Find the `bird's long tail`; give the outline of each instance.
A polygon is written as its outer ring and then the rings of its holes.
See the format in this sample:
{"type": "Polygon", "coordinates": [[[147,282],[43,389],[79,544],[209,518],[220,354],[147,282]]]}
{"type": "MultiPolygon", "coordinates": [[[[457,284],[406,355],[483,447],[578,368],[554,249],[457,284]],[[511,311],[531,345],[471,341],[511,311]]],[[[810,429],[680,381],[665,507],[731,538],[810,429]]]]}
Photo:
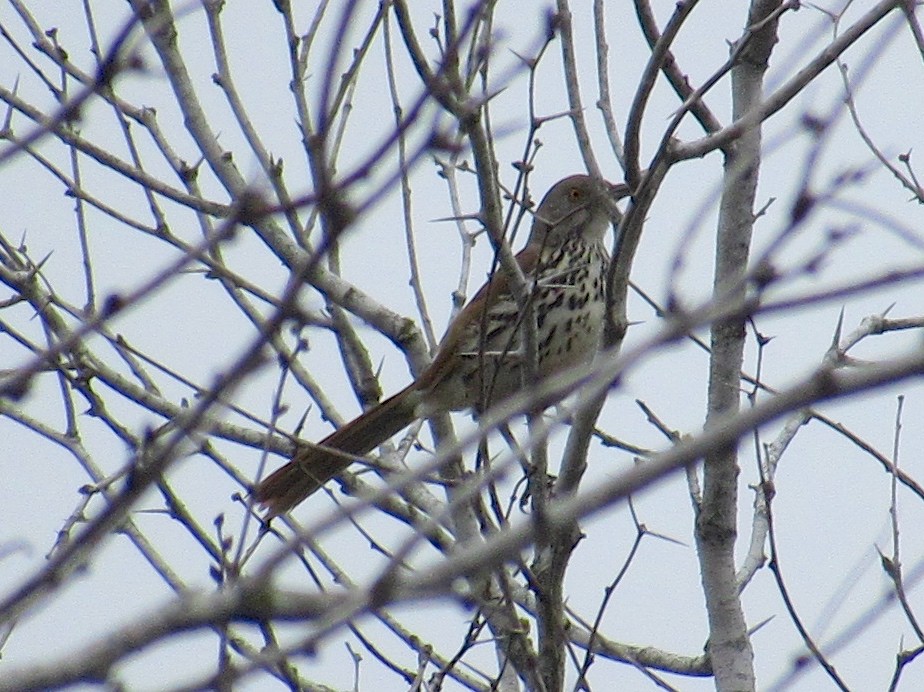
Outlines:
{"type": "Polygon", "coordinates": [[[300,448],[289,462],[264,479],[253,491],[254,499],[267,510],[269,518],[287,511],[301,502],[332,478],[342,473],[354,460],[355,456],[365,455],[412,423],[416,417],[417,391],[411,385],[335,431],[321,442],[300,448]]]}

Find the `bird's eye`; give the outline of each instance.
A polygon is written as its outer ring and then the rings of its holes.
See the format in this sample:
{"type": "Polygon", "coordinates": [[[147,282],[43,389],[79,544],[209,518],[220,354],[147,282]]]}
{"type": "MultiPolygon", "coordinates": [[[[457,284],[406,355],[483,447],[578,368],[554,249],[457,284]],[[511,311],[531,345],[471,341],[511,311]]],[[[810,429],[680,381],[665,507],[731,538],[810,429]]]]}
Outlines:
{"type": "Polygon", "coordinates": [[[581,198],[582,194],[581,190],[576,187],[572,187],[569,191],[569,197],[573,200],[577,200],[581,198]]]}

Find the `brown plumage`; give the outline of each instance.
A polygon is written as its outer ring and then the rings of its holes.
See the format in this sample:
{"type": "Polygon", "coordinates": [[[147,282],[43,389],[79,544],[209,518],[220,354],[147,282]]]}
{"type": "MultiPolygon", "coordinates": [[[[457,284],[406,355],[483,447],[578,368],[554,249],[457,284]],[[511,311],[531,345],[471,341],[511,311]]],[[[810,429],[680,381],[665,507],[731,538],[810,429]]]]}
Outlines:
{"type": "MultiPolygon", "coordinates": [[[[480,411],[522,389],[526,375],[521,349],[521,310],[503,270],[498,270],[454,319],[441,342],[434,360],[411,385],[350,421],[317,444],[299,448],[292,460],[259,483],[252,494],[271,516],[287,511],[347,468],[355,457],[365,455],[419,418],[434,412],[473,408],[480,411]]],[[[531,288],[529,300],[534,304],[537,325],[538,377],[542,378],[591,359],[597,347],[605,308],[605,279],[607,259],[603,238],[611,217],[607,196],[614,201],[628,195],[627,186],[602,184],[585,175],[574,175],[557,182],[536,209],[527,245],[515,257],[531,288]]]]}

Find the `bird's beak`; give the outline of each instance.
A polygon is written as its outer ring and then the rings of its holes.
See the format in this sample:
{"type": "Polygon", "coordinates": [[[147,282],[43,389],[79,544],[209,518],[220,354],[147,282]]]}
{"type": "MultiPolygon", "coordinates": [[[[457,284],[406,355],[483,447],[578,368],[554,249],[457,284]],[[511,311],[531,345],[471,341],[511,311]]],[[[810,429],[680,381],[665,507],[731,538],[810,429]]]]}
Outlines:
{"type": "MultiPolygon", "coordinates": [[[[626,183],[607,183],[608,190],[615,201],[617,201],[632,195],[632,191],[626,183]]],[[[644,177],[648,172],[647,169],[640,171],[640,177],[644,177]]]]}
{"type": "Polygon", "coordinates": [[[608,190],[614,201],[617,201],[630,196],[631,192],[627,184],[623,183],[614,184],[612,183],[607,183],[608,190]]]}

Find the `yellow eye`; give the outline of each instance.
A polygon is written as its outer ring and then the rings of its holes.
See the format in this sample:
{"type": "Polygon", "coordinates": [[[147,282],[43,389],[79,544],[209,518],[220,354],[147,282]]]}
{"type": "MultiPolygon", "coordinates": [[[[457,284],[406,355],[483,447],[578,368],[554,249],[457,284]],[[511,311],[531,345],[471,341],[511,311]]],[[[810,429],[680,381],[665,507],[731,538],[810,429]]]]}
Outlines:
{"type": "Polygon", "coordinates": [[[571,200],[576,201],[582,197],[582,191],[576,187],[572,187],[569,191],[569,196],[571,200]]]}

